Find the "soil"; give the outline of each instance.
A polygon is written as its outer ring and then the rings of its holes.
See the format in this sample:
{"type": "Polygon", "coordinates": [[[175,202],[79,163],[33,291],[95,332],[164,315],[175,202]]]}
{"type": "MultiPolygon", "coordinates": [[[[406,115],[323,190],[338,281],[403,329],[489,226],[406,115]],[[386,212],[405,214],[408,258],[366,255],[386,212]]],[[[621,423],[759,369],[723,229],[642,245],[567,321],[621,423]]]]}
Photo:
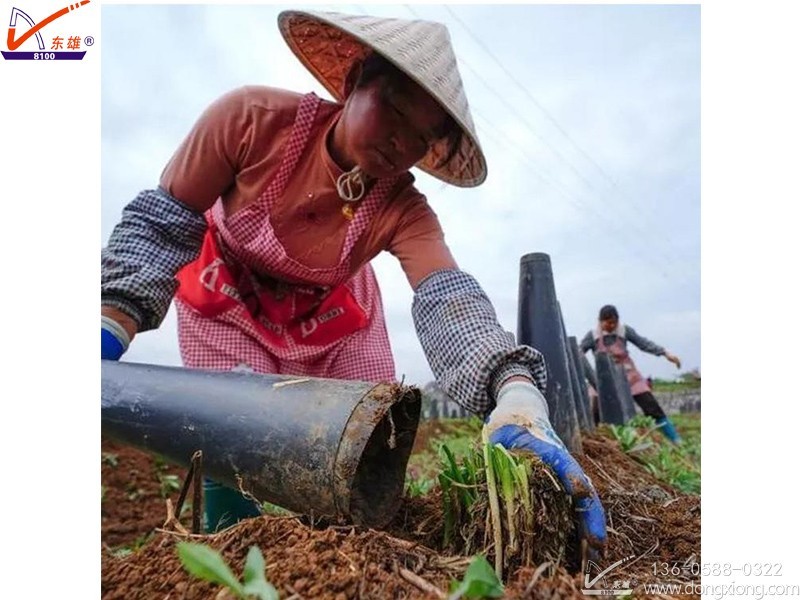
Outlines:
{"type": "MultiPolygon", "coordinates": [[[[265,556],[267,577],[284,599],[411,598],[445,598],[451,581],[462,578],[470,558],[441,551],[443,523],[440,492],[436,489],[425,497],[407,498],[385,532],[351,527],[315,527],[295,517],[261,516],[213,535],[190,536],[162,528],[167,515],[164,489],[158,475],[177,475],[183,483],[184,470],[166,465],[146,453],[103,439],[102,483],[104,492],[101,539],[102,553],[101,587],[103,599],[205,599],[226,598],[220,587],[194,578],[183,569],[175,551],[176,543],[188,537],[218,549],[239,576],[250,546],[258,545],[265,556]]],[[[611,579],[634,588],[634,597],[641,597],[641,583],[667,583],[666,578],[653,576],[653,565],[682,563],[700,558],[700,496],[682,494],[652,476],[638,463],[620,451],[615,441],[598,434],[583,434],[584,455],[577,457],[598,491],[607,513],[609,545],[600,570],[627,556],[635,558],[614,570],[611,579]]],[[[522,567],[507,577],[505,598],[582,598],[583,577],[577,558],[567,556],[557,565],[545,563],[538,568],[522,567]]],[[[416,446],[423,447],[442,425],[423,422],[416,446]]],[[[669,582],[698,581],[688,574],[669,578],[669,582]]],[[[180,520],[188,528],[191,521],[189,511],[180,520]]],[[[180,490],[171,490],[169,496],[174,504],[180,490]]]]}
{"type": "MultiPolygon", "coordinates": [[[[166,497],[170,496],[175,503],[179,495],[161,482],[169,482],[168,476],[175,476],[182,486],[186,470],[164,462],[149,454],[104,438],[101,443],[101,478],[103,498],[101,504],[101,540],[106,551],[118,550],[122,547],[138,546],[159,527],[164,524],[166,513],[166,497]]],[[[184,516],[184,524],[190,524],[192,518],[184,516]]]]}

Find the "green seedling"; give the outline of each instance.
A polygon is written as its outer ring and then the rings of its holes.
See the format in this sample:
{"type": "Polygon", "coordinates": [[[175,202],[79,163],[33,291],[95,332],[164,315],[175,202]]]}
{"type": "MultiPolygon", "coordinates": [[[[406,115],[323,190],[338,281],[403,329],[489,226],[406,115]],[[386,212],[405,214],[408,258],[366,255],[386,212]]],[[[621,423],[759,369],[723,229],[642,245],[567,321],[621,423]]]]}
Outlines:
{"type": "Polygon", "coordinates": [[[144,489],[136,487],[136,483],[130,482],[125,488],[126,492],[125,497],[132,502],[144,496],[144,489]]]}
{"type": "Polygon", "coordinates": [[[237,597],[245,600],[253,598],[260,600],[280,600],[276,589],[265,579],[265,563],[260,550],[257,546],[253,546],[249,549],[245,563],[242,583],[236,577],[219,552],[205,545],[186,542],[178,542],[177,547],[177,553],[185,569],[192,575],[200,579],[225,587],[237,597]]]}
{"type": "Polygon", "coordinates": [[[509,534],[509,542],[508,549],[509,553],[516,553],[518,548],[517,543],[517,534],[514,519],[514,515],[516,508],[516,479],[515,475],[516,467],[516,461],[509,455],[507,450],[500,445],[496,445],[491,449],[490,453],[492,457],[492,466],[499,481],[506,512],[507,527],[509,534]]]}
{"type": "Polygon", "coordinates": [[[556,536],[547,526],[542,532],[546,541],[542,543],[536,537],[538,511],[544,508],[538,505],[540,497],[556,518],[563,518],[568,507],[551,473],[550,479],[556,487],[555,491],[540,478],[546,475],[545,468],[537,458],[528,453],[513,453],[499,445],[490,444],[484,432],[482,446],[473,448],[458,461],[446,445],[442,447],[441,458],[442,464],[438,482],[442,492],[444,520],[444,546],[465,555],[480,553],[493,555],[495,573],[501,581],[505,571],[521,565],[531,565],[535,554],[551,557],[561,551],[557,548],[567,541],[556,536]],[[536,482],[532,477],[536,471],[536,482]]]}
{"type": "Polygon", "coordinates": [[[640,428],[649,429],[655,426],[656,424],[655,420],[651,417],[643,414],[637,414],[626,423],[626,425],[636,428],[640,428]]]}
{"type": "Polygon", "coordinates": [[[439,449],[442,466],[438,479],[443,494],[444,526],[444,541],[447,546],[453,541],[457,528],[477,499],[477,488],[484,483],[484,472],[481,458],[474,448],[470,448],[462,458],[460,466],[453,452],[447,444],[442,444],[439,449]]]}
{"type": "Polygon", "coordinates": [[[643,451],[653,446],[653,442],[647,439],[650,435],[658,427],[654,426],[644,433],[640,434],[637,428],[629,424],[623,425],[610,425],[610,429],[613,436],[619,444],[622,450],[627,453],[632,454],[643,451]]]}
{"type": "Polygon", "coordinates": [[[487,598],[498,598],[503,596],[504,590],[502,583],[484,556],[476,555],[471,562],[462,581],[452,581],[448,600],[458,600],[462,598],[476,599],[487,598]]]}
{"type": "Polygon", "coordinates": [[[522,550],[522,560],[529,562],[532,557],[532,547],[530,543],[520,543],[521,535],[527,535],[530,542],[530,534],[534,531],[535,517],[530,481],[531,466],[529,461],[520,460],[499,444],[492,445],[484,438],[484,452],[486,468],[486,478],[495,547],[495,570],[498,576],[502,576],[502,569],[510,557],[517,556],[522,550]],[[502,528],[504,518],[506,528],[502,528]]]}
{"type": "Polygon", "coordinates": [[[486,430],[484,430],[482,435],[485,471],[493,533],[495,544],[495,572],[498,578],[502,576],[503,556],[502,530],[500,510],[497,488],[497,479],[495,474],[494,463],[492,459],[492,446],[489,442],[486,430]]]}
{"type": "Polygon", "coordinates": [[[267,502],[263,502],[261,506],[263,514],[267,515],[280,517],[283,516],[291,516],[295,515],[295,513],[277,505],[267,502]]]}
{"type": "Polygon", "coordinates": [[[159,473],[158,478],[160,486],[160,494],[162,498],[167,498],[172,493],[181,489],[181,483],[180,478],[176,475],[159,473]]]}
{"type": "Polygon", "coordinates": [[[647,456],[643,462],[645,467],[656,477],[685,493],[696,494],[700,493],[701,483],[699,468],[683,455],[682,449],[671,446],[662,446],[654,456],[647,456]]]}
{"type": "Polygon", "coordinates": [[[113,453],[107,452],[103,452],[101,455],[101,462],[109,465],[112,467],[116,467],[118,464],[118,455],[113,453]]]}
{"type": "Polygon", "coordinates": [[[696,494],[700,493],[700,425],[698,417],[675,415],[675,420],[686,435],[682,445],[676,446],[666,442],[656,443],[651,439],[646,439],[658,429],[653,418],[639,415],[622,426],[610,425],[609,430],[622,449],[643,465],[652,475],[684,493],[696,494]],[[640,433],[641,428],[648,428],[644,433],[640,433]]]}
{"type": "Polygon", "coordinates": [[[406,494],[410,497],[419,497],[424,496],[434,487],[434,481],[430,479],[411,479],[406,484],[406,494]]]}
{"type": "Polygon", "coordinates": [[[463,460],[463,466],[458,466],[455,456],[451,450],[447,445],[441,445],[441,451],[443,455],[444,468],[442,474],[451,480],[451,485],[457,490],[461,504],[468,509],[477,497],[475,489],[477,469],[473,457],[468,453],[463,460]]]}
{"type": "Polygon", "coordinates": [[[438,419],[430,425],[438,430],[434,438],[429,439],[425,447],[414,452],[410,457],[407,468],[407,480],[431,480],[435,487],[441,468],[442,446],[446,445],[458,461],[466,455],[473,451],[479,438],[483,423],[478,417],[468,419],[438,419]]]}
{"type": "Polygon", "coordinates": [[[124,558],[140,550],[152,537],[152,533],[148,533],[140,536],[134,540],[131,544],[117,548],[111,552],[116,558],[124,558]]]}

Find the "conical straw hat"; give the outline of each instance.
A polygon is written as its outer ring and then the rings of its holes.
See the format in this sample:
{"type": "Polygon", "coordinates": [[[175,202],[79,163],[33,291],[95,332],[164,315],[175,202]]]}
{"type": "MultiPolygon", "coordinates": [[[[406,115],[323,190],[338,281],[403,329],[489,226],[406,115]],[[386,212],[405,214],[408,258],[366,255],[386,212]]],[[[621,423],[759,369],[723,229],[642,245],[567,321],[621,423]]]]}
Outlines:
{"type": "Polygon", "coordinates": [[[436,166],[442,158],[436,153],[445,151],[437,145],[417,164],[419,168],[445,182],[462,187],[476,187],[485,180],[487,172],[486,162],[478,140],[447,29],[444,25],[432,21],[392,19],[312,11],[283,11],[278,18],[280,31],[292,51],[337,101],[343,102],[345,79],[352,65],[374,51],[388,59],[429,93],[456,120],[463,132],[460,144],[447,164],[436,166]]]}

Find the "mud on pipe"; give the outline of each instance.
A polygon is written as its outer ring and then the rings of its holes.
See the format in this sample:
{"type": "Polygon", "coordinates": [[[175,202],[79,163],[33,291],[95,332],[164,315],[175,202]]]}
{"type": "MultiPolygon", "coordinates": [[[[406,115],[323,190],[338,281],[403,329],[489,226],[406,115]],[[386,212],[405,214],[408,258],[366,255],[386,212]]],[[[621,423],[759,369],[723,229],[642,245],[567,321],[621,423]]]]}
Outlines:
{"type": "Polygon", "coordinates": [[[187,466],[194,451],[203,450],[205,476],[235,488],[239,476],[243,489],[262,501],[267,501],[297,512],[350,521],[363,526],[380,527],[390,522],[402,499],[406,467],[418,426],[421,404],[420,390],[394,383],[375,383],[275,375],[208,371],[102,360],[101,410],[103,434],[187,466]]]}

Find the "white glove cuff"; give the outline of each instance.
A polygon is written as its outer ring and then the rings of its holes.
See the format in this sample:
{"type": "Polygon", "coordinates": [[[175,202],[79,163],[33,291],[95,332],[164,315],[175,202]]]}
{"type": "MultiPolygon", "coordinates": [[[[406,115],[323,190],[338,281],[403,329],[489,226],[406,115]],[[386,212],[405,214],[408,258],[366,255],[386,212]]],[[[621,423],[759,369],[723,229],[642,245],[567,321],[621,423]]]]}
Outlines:
{"type": "Polygon", "coordinates": [[[486,425],[490,432],[506,424],[515,424],[529,428],[533,428],[535,424],[544,422],[549,425],[549,414],[547,401],[537,387],[531,383],[519,381],[513,381],[502,386],[496,400],[497,407],[492,411],[486,425]]]}

